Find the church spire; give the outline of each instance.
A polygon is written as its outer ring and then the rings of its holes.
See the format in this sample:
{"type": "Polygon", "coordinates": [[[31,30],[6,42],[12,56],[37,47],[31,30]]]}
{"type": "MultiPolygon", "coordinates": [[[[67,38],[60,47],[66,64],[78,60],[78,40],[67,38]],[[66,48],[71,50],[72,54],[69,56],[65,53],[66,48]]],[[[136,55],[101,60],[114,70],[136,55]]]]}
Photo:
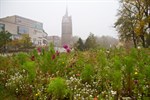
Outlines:
{"type": "Polygon", "coordinates": [[[66,16],[68,16],[68,0],[66,0],[66,16]]]}
{"type": "Polygon", "coordinates": [[[66,16],[68,16],[68,7],[66,5],[66,16]]]}
{"type": "Polygon", "coordinates": [[[66,0],[66,16],[68,16],[68,0],[66,0]]]}

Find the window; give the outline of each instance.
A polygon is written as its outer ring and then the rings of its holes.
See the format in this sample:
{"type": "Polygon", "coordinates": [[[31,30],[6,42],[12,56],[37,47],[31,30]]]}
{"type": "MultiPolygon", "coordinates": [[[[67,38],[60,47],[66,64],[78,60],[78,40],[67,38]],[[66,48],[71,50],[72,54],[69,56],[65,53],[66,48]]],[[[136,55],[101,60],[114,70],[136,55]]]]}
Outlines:
{"type": "Polygon", "coordinates": [[[1,24],[0,22],[0,31],[4,31],[5,29],[5,24],[1,24]]]}
{"type": "Polygon", "coordinates": [[[34,23],[32,26],[36,29],[42,30],[43,28],[43,27],[42,23],[34,23]]]}
{"type": "Polygon", "coordinates": [[[36,38],[32,38],[34,39],[32,40],[33,44],[36,44],[36,38]]]}
{"type": "Polygon", "coordinates": [[[18,27],[18,34],[28,34],[29,33],[29,29],[27,27],[19,26],[18,27]]]}
{"type": "Polygon", "coordinates": [[[43,44],[47,44],[47,41],[45,40],[43,40],[43,44]]]}
{"type": "Polygon", "coordinates": [[[37,31],[38,30],[34,30],[34,34],[36,35],[37,31]]]}
{"type": "Polygon", "coordinates": [[[38,45],[41,45],[41,40],[39,40],[38,43],[38,45]]]}

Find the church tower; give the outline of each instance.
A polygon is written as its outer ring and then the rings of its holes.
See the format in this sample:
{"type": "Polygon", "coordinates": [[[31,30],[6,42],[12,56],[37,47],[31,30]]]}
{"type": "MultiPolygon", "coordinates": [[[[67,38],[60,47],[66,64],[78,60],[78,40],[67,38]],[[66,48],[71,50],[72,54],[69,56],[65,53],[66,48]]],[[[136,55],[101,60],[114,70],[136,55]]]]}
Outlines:
{"type": "Polygon", "coordinates": [[[66,14],[63,16],[62,21],[62,33],[61,40],[62,46],[66,44],[70,46],[71,46],[72,42],[71,38],[72,40],[72,20],[71,16],[68,16],[68,10],[66,6],[66,14]]]}

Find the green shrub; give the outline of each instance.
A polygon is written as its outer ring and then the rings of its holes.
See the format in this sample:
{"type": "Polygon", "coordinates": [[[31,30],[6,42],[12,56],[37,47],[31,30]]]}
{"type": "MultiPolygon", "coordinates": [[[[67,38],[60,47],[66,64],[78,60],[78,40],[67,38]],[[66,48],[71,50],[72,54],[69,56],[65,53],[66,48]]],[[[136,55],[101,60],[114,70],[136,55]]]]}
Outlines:
{"type": "Polygon", "coordinates": [[[83,82],[87,82],[90,83],[92,79],[92,77],[94,74],[94,69],[91,65],[87,64],[86,65],[82,71],[81,73],[81,77],[83,82]]]}
{"type": "Polygon", "coordinates": [[[69,88],[68,90],[67,85],[64,79],[57,77],[59,78],[55,78],[51,80],[48,86],[48,90],[47,88],[48,93],[50,93],[51,98],[50,99],[54,100],[58,99],[61,100],[65,98],[67,98],[67,96],[69,93],[69,88]]]}
{"type": "Polygon", "coordinates": [[[54,74],[52,73],[56,73],[56,65],[55,61],[56,63],[56,58],[54,59],[52,59],[52,56],[55,55],[55,51],[53,46],[51,43],[47,52],[43,49],[42,48],[42,53],[37,57],[39,66],[41,70],[45,73],[50,72],[48,73],[54,74]]]}
{"type": "Polygon", "coordinates": [[[28,73],[28,80],[31,82],[33,82],[36,76],[36,71],[35,62],[30,62],[32,61],[28,62],[30,61],[27,62],[23,64],[23,69],[25,69],[28,73]]]}
{"type": "Polygon", "coordinates": [[[25,53],[21,53],[23,52],[19,53],[16,57],[16,58],[19,62],[19,64],[23,65],[27,60],[28,59],[28,55],[25,53]]]}

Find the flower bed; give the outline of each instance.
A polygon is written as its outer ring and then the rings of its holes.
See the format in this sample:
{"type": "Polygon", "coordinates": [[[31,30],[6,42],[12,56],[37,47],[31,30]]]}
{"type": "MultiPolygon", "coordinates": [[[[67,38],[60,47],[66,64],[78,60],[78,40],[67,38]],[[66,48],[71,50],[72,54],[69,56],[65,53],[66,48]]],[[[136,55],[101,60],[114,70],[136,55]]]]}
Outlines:
{"type": "Polygon", "coordinates": [[[21,100],[31,99],[38,100],[36,99],[43,100],[94,100],[115,100],[120,99],[135,100],[139,99],[150,98],[150,56],[149,54],[150,50],[146,49],[133,49],[129,51],[123,49],[103,50],[105,49],[85,51],[84,52],[76,51],[68,51],[68,47],[65,45],[66,53],[59,53],[57,50],[56,53],[52,47],[50,47],[49,50],[39,49],[33,51],[28,54],[24,53],[18,53],[18,54],[6,57],[0,56],[0,96],[3,99],[9,99],[13,98],[21,100]]]}

